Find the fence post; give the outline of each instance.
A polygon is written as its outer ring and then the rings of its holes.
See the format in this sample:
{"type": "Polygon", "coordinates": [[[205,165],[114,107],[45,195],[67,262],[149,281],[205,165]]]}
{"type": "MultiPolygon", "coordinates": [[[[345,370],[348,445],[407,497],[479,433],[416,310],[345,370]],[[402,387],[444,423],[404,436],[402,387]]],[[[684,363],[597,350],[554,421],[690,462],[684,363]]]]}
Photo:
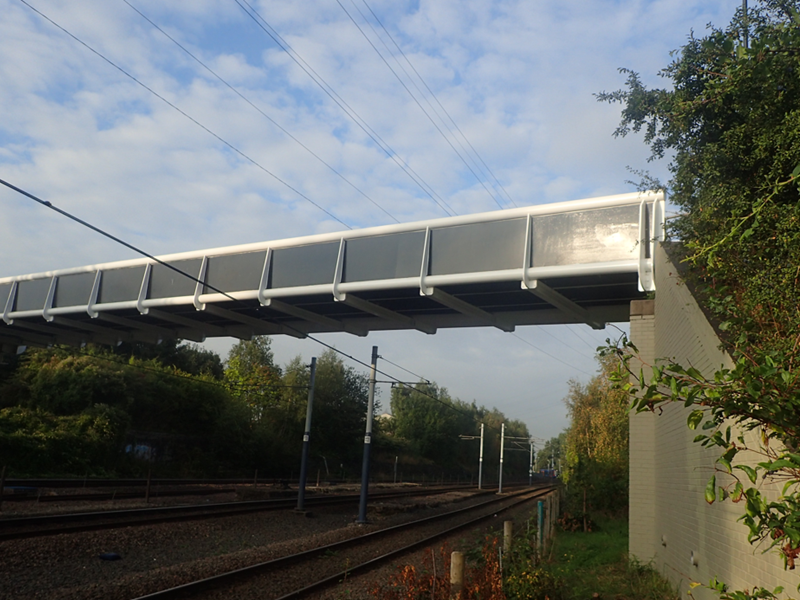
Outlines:
{"type": "Polygon", "coordinates": [[[512,538],[513,534],[513,521],[509,520],[504,521],[504,534],[503,551],[504,555],[508,555],[511,549],[512,538]]]}
{"type": "Polygon", "coordinates": [[[540,554],[543,550],[544,540],[544,502],[540,499],[537,504],[537,549],[540,554]]]}
{"type": "Polygon", "coordinates": [[[451,587],[450,598],[454,600],[460,597],[463,588],[464,576],[464,556],[462,552],[455,551],[451,553],[451,560],[450,579],[451,587]]]}

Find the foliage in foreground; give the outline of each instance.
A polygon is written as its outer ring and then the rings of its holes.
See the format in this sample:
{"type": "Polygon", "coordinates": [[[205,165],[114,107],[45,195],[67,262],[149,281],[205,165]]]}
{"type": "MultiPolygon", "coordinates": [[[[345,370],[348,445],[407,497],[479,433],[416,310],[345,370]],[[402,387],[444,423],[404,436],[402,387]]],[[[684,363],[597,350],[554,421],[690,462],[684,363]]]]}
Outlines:
{"type": "Polygon", "coordinates": [[[607,358],[600,358],[600,374],[593,377],[587,385],[582,385],[575,381],[570,381],[569,393],[565,400],[570,418],[570,423],[566,437],[566,459],[563,464],[562,479],[567,487],[569,508],[582,519],[591,511],[624,512],[627,508],[628,486],[629,398],[625,392],[614,388],[613,382],[609,378],[616,366],[615,362],[607,358]]]}
{"type": "MultiPolygon", "coordinates": [[[[715,474],[709,481],[704,495],[709,503],[728,499],[741,504],[749,541],[777,551],[786,567],[792,569],[800,554],[800,266],[800,51],[800,4],[795,0],[761,0],[745,14],[740,11],[726,29],[711,28],[705,37],[691,36],[674,61],[660,74],[672,81],[673,89],[646,89],[636,73],[628,71],[628,89],[599,95],[600,100],[623,103],[622,122],[616,134],[643,130],[654,159],[675,152],[670,165],[672,200],[685,211],[672,227],[687,251],[688,281],[697,287],[701,301],[725,334],[724,345],[735,365],[707,377],[690,367],[667,361],[651,366],[652,373],[629,372],[636,349],[626,341],[608,351],[621,359],[620,385],[636,397],[636,411],[657,411],[664,403],[679,402],[692,409],[688,417],[689,427],[700,431],[694,441],[719,452],[715,474]],[[779,497],[773,501],[761,491],[763,483],[783,484],[779,497]]],[[[727,591],[716,579],[708,586],[728,598],[771,598],[782,590],[727,591]]]]}
{"type": "MultiPolygon", "coordinates": [[[[602,519],[598,533],[559,532],[544,557],[537,557],[535,549],[535,527],[527,529],[526,534],[515,539],[510,554],[499,560],[499,540],[490,535],[478,552],[467,553],[474,559],[466,566],[465,587],[460,599],[503,600],[585,600],[596,594],[601,598],[614,598],[618,600],[677,600],[678,594],[651,566],[629,561],[627,557],[627,523],[623,520],[602,519]]],[[[452,597],[449,579],[450,550],[445,546],[436,552],[432,549],[426,550],[424,563],[420,570],[410,565],[399,567],[388,583],[373,590],[373,596],[382,600],[444,600],[452,597]],[[433,560],[439,554],[435,568],[433,560]]]]}

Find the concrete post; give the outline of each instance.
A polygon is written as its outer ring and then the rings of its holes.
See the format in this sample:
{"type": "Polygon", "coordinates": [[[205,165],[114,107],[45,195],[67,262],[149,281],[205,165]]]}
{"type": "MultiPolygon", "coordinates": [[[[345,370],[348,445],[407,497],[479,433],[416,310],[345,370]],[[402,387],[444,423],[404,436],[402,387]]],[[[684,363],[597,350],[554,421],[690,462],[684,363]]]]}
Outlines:
{"type": "Polygon", "coordinates": [[[310,432],[312,421],[316,365],[316,357],[312,357],[310,367],[310,378],[307,405],[306,419],[303,440],[300,473],[298,488],[298,494],[297,511],[304,511],[305,492],[308,466],[308,456],[310,440],[310,432]]]}
{"type": "Polygon", "coordinates": [[[464,582],[464,556],[462,552],[455,551],[451,553],[451,560],[450,579],[451,587],[450,598],[454,600],[460,597],[464,582]]]}
{"type": "Polygon", "coordinates": [[[513,533],[513,521],[507,519],[504,523],[503,553],[506,556],[510,553],[512,541],[513,533]]]}
{"type": "Polygon", "coordinates": [[[371,367],[368,392],[368,406],[366,418],[366,430],[365,435],[362,468],[362,477],[360,497],[359,512],[357,523],[362,524],[367,524],[367,506],[369,479],[370,457],[372,425],[372,420],[374,408],[374,397],[376,378],[376,373],[378,354],[378,347],[373,345],[372,351],[371,367]]]}

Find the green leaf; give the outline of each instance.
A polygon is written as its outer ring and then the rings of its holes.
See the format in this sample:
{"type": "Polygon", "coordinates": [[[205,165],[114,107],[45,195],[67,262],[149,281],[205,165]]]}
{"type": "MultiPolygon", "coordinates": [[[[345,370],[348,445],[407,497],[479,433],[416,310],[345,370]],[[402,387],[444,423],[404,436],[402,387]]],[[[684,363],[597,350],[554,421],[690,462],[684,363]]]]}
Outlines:
{"type": "Polygon", "coordinates": [[[746,465],[737,465],[733,467],[733,468],[742,470],[749,478],[751,482],[755,484],[757,479],[757,475],[756,470],[746,465]]]}
{"type": "Polygon", "coordinates": [[[695,430],[697,426],[702,420],[704,416],[704,412],[701,410],[693,410],[689,415],[687,419],[687,424],[690,429],[695,430]]]}
{"type": "Polygon", "coordinates": [[[708,504],[713,504],[716,499],[716,477],[717,476],[713,475],[706,486],[704,495],[705,499],[708,504]]]}
{"type": "Polygon", "coordinates": [[[744,491],[743,487],[741,482],[737,482],[734,487],[733,493],[731,495],[732,501],[737,504],[742,498],[744,491]]]}
{"type": "Polygon", "coordinates": [[[722,466],[727,473],[732,473],[730,460],[728,460],[724,455],[715,461],[718,463],[722,466]]]}
{"type": "Polygon", "coordinates": [[[796,177],[800,176],[800,164],[798,164],[794,169],[791,174],[792,177],[796,177]]]}

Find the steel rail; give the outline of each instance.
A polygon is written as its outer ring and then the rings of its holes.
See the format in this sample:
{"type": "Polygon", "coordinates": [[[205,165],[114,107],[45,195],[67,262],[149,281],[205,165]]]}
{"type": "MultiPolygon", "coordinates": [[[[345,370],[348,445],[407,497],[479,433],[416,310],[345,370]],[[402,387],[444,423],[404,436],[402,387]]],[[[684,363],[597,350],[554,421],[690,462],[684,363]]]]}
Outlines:
{"type": "Polygon", "coordinates": [[[169,598],[187,598],[227,584],[239,583],[243,580],[255,577],[272,569],[293,565],[292,564],[374,540],[387,535],[473,511],[517,497],[524,496],[499,509],[495,507],[490,511],[464,522],[448,528],[364,562],[357,565],[351,565],[344,571],[323,578],[313,583],[279,597],[277,600],[285,600],[298,597],[327,586],[355,573],[368,570],[382,562],[487,519],[518,505],[551,492],[558,486],[548,486],[535,489],[529,489],[502,496],[497,496],[483,503],[453,510],[448,512],[389,527],[341,541],[209,577],[138,597],[133,600],[161,600],[169,598]]]}
{"type": "MultiPolygon", "coordinates": [[[[0,541],[73,533],[203,519],[208,518],[218,518],[254,512],[288,509],[294,508],[297,501],[295,496],[288,498],[231,502],[206,505],[187,505],[88,512],[0,519],[0,541]]],[[[406,490],[402,492],[380,493],[370,495],[371,500],[388,499],[430,495],[451,491],[465,490],[463,486],[456,487],[430,488],[422,490],[406,490]]],[[[306,505],[319,507],[359,502],[359,494],[345,494],[306,498],[306,505]]],[[[484,490],[483,494],[493,493],[493,490],[484,490]]]]}

